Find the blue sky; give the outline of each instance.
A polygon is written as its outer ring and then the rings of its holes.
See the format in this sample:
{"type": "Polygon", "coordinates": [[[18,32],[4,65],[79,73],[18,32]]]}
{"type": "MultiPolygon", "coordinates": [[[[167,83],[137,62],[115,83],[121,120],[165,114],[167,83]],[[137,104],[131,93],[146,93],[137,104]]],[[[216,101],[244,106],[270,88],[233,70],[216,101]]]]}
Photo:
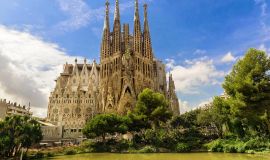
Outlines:
{"type": "MultiPolygon", "coordinates": [[[[207,101],[215,95],[219,95],[223,92],[221,85],[224,77],[230,70],[235,61],[242,56],[246,52],[249,47],[258,48],[269,52],[270,44],[270,0],[172,0],[139,0],[141,21],[143,22],[143,3],[149,3],[149,20],[154,51],[157,58],[163,60],[167,65],[168,69],[174,74],[177,91],[183,110],[187,110],[207,101]]],[[[85,57],[89,59],[99,59],[99,53],[103,24],[104,6],[105,0],[29,0],[25,1],[19,0],[11,0],[7,1],[0,1],[0,23],[4,33],[8,32],[7,36],[16,32],[16,34],[25,33],[31,38],[47,44],[64,55],[67,60],[77,57],[85,57]]],[[[133,26],[134,0],[119,0],[121,9],[121,23],[128,23],[133,26]]],[[[111,29],[112,25],[114,6],[114,1],[110,0],[111,16],[111,29]]],[[[2,93],[2,96],[20,99],[20,95],[12,96],[12,94],[2,93]]],[[[9,52],[2,48],[3,56],[9,52]]],[[[1,43],[7,43],[4,38],[1,43]]],[[[39,108],[46,108],[45,105],[39,108]]],[[[29,101],[33,98],[28,97],[29,101]]],[[[58,63],[63,64],[65,61],[58,63]]]]}

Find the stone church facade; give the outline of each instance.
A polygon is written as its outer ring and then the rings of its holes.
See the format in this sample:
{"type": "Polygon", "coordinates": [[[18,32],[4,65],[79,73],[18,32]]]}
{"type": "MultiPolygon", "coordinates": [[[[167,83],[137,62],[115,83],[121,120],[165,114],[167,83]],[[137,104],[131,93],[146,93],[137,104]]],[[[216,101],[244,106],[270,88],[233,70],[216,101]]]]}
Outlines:
{"type": "Polygon", "coordinates": [[[133,34],[130,34],[129,24],[125,24],[121,25],[120,19],[119,2],[116,0],[114,15],[113,28],[110,28],[109,9],[109,3],[106,1],[106,7],[104,25],[101,45],[100,58],[100,63],[94,62],[90,65],[85,59],[83,63],[78,63],[77,58],[74,64],[65,64],[62,72],[56,81],[56,86],[49,98],[48,113],[47,117],[50,122],[58,125],[62,125],[63,131],[62,138],[76,138],[82,135],[82,130],[87,120],[92,118],[94,115],[104,113],[111,113],[124,114],[133,109],[135,105],[138,96],[146,87],[165,95],[169,103],[170,108],[175,115],[180,115],[178,99],[175,92],[174,82],[171,73],[169,76],[169,83],[167,86],[166,72],[165,65],[160,61],[155,58],[152,47],[147,11],[147,4],[144,5],[144,17],[143,28],[141,25],[138,0],[135,0],[135,6],[133,34]]]}

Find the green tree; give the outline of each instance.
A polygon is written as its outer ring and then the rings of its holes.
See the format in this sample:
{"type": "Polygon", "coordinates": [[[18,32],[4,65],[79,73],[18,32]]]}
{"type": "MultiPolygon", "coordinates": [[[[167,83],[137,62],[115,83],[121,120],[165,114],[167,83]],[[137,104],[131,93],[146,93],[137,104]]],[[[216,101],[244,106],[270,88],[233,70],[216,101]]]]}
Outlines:
{"type": "Polygon", "coordinates": [[[221,137],[223,137],[227,133],[229,132],[230,116],[230,107],[229,102],[225,99],[221,97],[215,97],[213,101],[212,108],[210,109],[211,119],[212,117],[211,124],[212,124],[216,127],[218,135],[221,137]]]}
{"type": "Polygon", "coordinates": [[[88,139],[89,138],[96,138],[101,136],[102,137],[102,141],[105,145],[106,138],[106,135],[111,136],[112,136],[118,133],[122,133],[123,134],[127,132],[128,128],[127,124],[130,123],[128,118],[123,117],[113,114],[102,114],[94,117],[94,118],[87,122],[84,129],[83,130],[84,135],[86,135],[88,139]]]}
{"type": "Polygon", "coordinates": [[[151,128],[151,126],[149,122],[148,124],[147,117],[144,115],[138,115],[131,112],[130,112],[124,117],[129,119],[127,120],[126,120],[128,127],[128,131],[131,132],[139,132],[143,129],[151,128]]]}
{"type": "Polygon", "coordinates": [[[168,103],[165,98],[163,94],[157,93],[156,93],[150,89],[144,89],[142,93],[138,96],[138,100],[136,106],[134,110],[134,112],[136,115],[145,116],[146,120],[154,127],[159,127],[160,123],[163,122],[167,122],[172,116],[172,114],[168,107],[168,103]]]}
{"type": "Polygon", "coordinates": [[[4,157],[16,157],[20,153],[22,148],[26,148],[28,151],[28,148],[32,146],[34,144],[39,143],[42,139],[42,133],[40,125],[37,121],[27,116],[14,116],[10,117],[6,117],[4,121],[0,122],[0,155],[4,157]]]}
{"type": "Polygon", "coordinates": [[[231,112],[235,117],[239,117],[241,121],[242,125],[239,125],[239,119],[233,121],[238,125],[236,126],[245,126],[250,127],[256,130],[262,130],[261,124],[261,120],[263,119],[268,129],[268,133],[270,130],[269,116],[270,108],[270,78],[269,74],[270,68],[270,62],[268,57],[265,52],[254,49],[250,49],[243,58],[238,61],[234,66],[231,72],[225,79],[223,86],[226,92],[229,96],[229,104],[231,108],[231,112]]]}
{"type": "Polygon", "coordinates": [[[183,119],[183,120],[185,123],[184,125],[186,128],[197,127],[199,126],[197,119],[198,114],[202,111],[200,109],[196,109],[185,113],[179,116],[183,119]]]}
{"type": "Polygon", "coordinates": [[[174,128],[180,128],[178,127],[183,128],[188,128],[192,126],[190,122],[186,121],[188,120],[182,115],[181,116],[173,117],[170,122],[170,125],[174,128]]]}

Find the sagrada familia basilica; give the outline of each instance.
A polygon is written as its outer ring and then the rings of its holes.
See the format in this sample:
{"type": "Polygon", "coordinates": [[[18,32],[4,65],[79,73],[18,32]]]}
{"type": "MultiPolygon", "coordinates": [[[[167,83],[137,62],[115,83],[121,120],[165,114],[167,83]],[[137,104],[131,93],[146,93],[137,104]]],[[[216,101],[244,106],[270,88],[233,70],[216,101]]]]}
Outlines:
{"type": "Polygon", "coordinates": [[[129,24],[125,24],[121,25],[120,17],[119,4],[118,0],[116,0],[112,31],[110,27],[109,8],[109,3],[106,1],[106,11],[101,45],[100,58],[100,65],[95,61],[90,65],[85,59],[83,63],[78,63],[77,58],[74,64],[65,64],[62,72],[56,81],[56,86],[49,98],[48,112],[47,117],[50,122],[62,126],[62,138],[75,138],[82,135],[82,129],[87,121],[97,114],[106,113],[111,113],[124,114],[133,109],[135,105],[138,96],[145,88],[149,88],[157,92],[164,94],[169,103],[169,107],[175,115],[180,115],[178,99],[176,95],[174,81],[170,73],[167,84],[165,65],[160,61],[156,59],[152,48],[150,32],[148,21],[147,8],[146,3],[144,6],[144,21],[142,29],[139,13],[139,7],[138,0],[135,0],[135,8],[133,34],[130,34],[130,28],[129,24]]]}

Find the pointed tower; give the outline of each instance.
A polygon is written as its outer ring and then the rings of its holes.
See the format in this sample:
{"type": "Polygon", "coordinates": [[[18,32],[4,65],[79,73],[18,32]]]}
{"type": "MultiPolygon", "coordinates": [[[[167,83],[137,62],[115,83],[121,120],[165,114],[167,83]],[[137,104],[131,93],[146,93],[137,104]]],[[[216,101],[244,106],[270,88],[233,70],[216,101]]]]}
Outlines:
{"type": "Polygon", "coordinates": [[[169,84],[168,93],[167,97],[169,101],[170,109],[172,110],[173,114],[173,115],[177,116],[180,115],[180,111],[178,98],[176,94],[174,81],[171,73],[169,76],[169,84]]]}
{"type": "Polygon", "coordinates": [[[89,76],[89,80],[88,89],[91,90],[96,91],[98,90],[99,80],[99,75],[97,67],[97,64],[95,60],[94,59],[92,66],[89,76]]]}
{"type": "Polygon", "coordinates": [[[124,24],[123,27],[123,34],[124,32],[123,36],[124,46],[124,51],[125,51],[129,48],[130,48],[129,44],[130,46],[129,39],[130,41],[129,28],[129,24],[124,24]]]}
{"type": "Polygon", "coordinates": [[[72,74],[71,85],[72,83],[71,87],[72,85],[72,91],[76,92],[78,89],[80,82],[80,77],[77,61],[77,57],[75,60],[75,64],[73,68],[72,74]]]}
{"type": "Polygon", "coordinates": [[[110,55],[110,34],[109,17],[109,4],[108,0],[106,2],[106,7],[105,18],[104,22],[103,35],[102,39],[101,52],[101,61],[102,61],[110,55]]]}
{"type": "Polygon", "coordinates": [[[80,78],[81,76],[80,82],[81,80],[80,84],[81,82],[81,90],[86,91],[88,90],[89,73],[88,72],[87,61],[85,57],[83,67],[81,73],[80,78]]]}
{"type": "Polygon", "coordinates": [[[93,113],[98,113],[102,110],[99,109],[98,90],[99,88],[99,73],[97,68],[97,64],[95,60],[94,60],[92,64],[91,70],[89,76],[89,82],[88,86],[89,98],[91,99],[92,103],[90,103],[90,108],[92,108],[88,110],[91,110],[92,112],[93,113]],[[94,105],[95,104],[97,105],[94,105]]]}
{"type": "Polygon", "coordinates": [[[144,25],[143,40],[143,52],[144,57],[145,57],[152,60],[153,59],[152,48],[151,38],[150,33],[148,21],[148,17],[147,6],[148,8],[147,4],[144,4],[144,25]]]}
{"type": "Polygon", "coordinates": [[[120,15],[119,6],[119,2],[120,1],[116,0],[115,6],[114,21],[113,34],[113,38],[112,43],[113,41],[112,50],[112,54],[120,53],[121,49],[121,30],[120,15]]]}
{"type": "Polygon", "coordinates": [[[142,37],[140,20],[139,13],[138,0],[135,0],[135,7],[134,22],[134,51],[136,55],[141,54],[142,54],[142,37]]]}

